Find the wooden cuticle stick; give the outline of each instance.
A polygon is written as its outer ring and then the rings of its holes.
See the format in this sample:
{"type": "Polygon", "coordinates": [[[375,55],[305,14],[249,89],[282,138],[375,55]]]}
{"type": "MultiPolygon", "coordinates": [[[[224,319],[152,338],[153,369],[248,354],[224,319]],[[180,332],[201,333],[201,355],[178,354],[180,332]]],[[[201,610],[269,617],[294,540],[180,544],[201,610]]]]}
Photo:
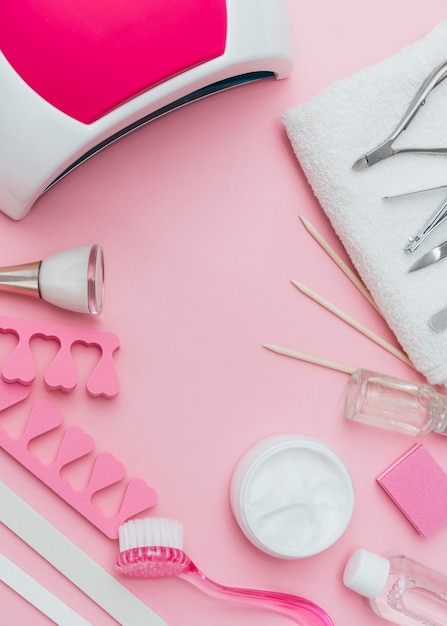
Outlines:
{"type": "Polygon", "coordinates": [[[413,364],[405,353],[385,340],[373,331],[369,329],[344,312],[324,298],[312,290],[301,283],[291,280],[292,284],[301,292],[319,304],[358,331],[370,339],[396,357],[411,367],[414,368],[413,364]]]}
{"type": "Polygon", "coordinates": [[[331,361],[310,355],[287,348],[272,344],[262,344],[264,348],[277,353],[283,355],[303,361],[325,367],[326,368],[349,374],[352,374],[356,368],[344,365],[331,361]]]}
{"type": "Polygon", "coordinates": [[[309,220],[300,215],[300,219],[308,232],[320,246],[330,257],[352,283],[362,294],[379,314],[383,317],[383,315],[371,295],[369,291],[359,277],[338,254],[311,223],[309,220]]]}

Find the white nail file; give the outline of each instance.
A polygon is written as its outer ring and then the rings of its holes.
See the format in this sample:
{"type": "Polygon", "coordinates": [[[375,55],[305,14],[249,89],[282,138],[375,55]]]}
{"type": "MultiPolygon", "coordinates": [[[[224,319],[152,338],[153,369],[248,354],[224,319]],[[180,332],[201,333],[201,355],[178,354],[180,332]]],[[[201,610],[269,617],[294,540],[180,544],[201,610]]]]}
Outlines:
{"type": "Polygon", "coordinates": [[[122,626],[132,626],[143,624],[147,626],[167,626],[166,622],[88,555],[43,517],[6,485],[0,480],[0,521],[32,548],[118,622],[122,626]]]}
{"type": "Polygon", "coordinates": [[[2,581],[46,616],[59,626],[93,626],[86,620],[77,613],[14,563],[0,553],[0,581],[2,581]]]}

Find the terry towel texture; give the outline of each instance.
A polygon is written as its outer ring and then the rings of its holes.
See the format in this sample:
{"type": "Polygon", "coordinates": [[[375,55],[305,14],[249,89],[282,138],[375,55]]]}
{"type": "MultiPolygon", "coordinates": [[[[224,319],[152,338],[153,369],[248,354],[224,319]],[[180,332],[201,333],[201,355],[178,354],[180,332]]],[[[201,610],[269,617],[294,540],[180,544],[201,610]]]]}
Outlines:
{"type": "MultiPolygon", "coordinates": [[[[429,74],[447,58],[447,20],[424,38],[408,46],[395,55],[333,84],[320,94],[286,112],[283,119],[287,133],[300,164],[314,192],[355,266],[401,345],[419,371],[433,384],[447,384],[447,332],[434,332],[427,323],[432,315],[447,306],[447,259],[411,273],[407,270],[424,253],[447,239],[447,221],[440,226],[412,253],[403,252],[409,237],[414,235],[447,196],[447,189],[386,200],[382,197],[447,184],[447,156],[412,154],[395,155],[369,168],[357,171],[351,169],[355,161],[387,138],[401,120],[415,94],[429,74]]],[[[430,93],[425,104],[393,147],[447,147],[447,78],[430,93]]]]}

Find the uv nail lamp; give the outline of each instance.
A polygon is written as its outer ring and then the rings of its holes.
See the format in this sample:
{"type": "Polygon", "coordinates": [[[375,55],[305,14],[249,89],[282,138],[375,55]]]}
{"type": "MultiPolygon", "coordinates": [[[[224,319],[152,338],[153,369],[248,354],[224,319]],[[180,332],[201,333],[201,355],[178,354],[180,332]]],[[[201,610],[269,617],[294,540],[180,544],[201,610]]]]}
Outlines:
{"type": "Polygon", "coordinates": [[[283,79],[290,73],[292,58],[286,0],[20,0],[8,0],[2,8],[0,26],[0,210],[13,219],[20,220],[27,214],[38,197],[73,169],[104,147],[143,124],[189,102],[232,86],[270,76],[283,79]]]}

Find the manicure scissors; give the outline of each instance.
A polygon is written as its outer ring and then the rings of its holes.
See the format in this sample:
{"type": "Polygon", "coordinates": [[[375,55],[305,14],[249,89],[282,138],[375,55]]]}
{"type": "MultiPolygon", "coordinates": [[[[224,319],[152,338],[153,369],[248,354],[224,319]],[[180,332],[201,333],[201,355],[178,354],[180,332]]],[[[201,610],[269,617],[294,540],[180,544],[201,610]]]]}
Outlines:
{"type": "MultiPolygon", "coordinates": [[[[427,237],[431,234],[433,230],[447,219],[447,198],[445,198],[438,208],[431,214],[427,220],[414,236],[408,238],[408,242],[404,249],[407,252],[414,252],[425,239],[427,237]]],[[[385,200],[391,200],[395,198],[399,198],[446,188],[447,186],[443,184],[438,186],[416,190],[382,197],[385,200]]]]}
{"type": "Polygon", "coordinates": [[[428,235],[438,226],[446,220],[447,216],[447,198],[441,204],[418,231],[413,237],[409,237],[408,244],[404,247],[405,252],[414,252],[428,235]]]}
{"type": "Polygon", "coordinates": [[[424,82],[414,98],[411,102],[404,116],[395,129],[387,139],[375,148],[361,157],[353,164],[352,169],[357,170],[369,167],[395,154],[402,153],[441,154],[447,154],[447,148],[401,148],[397,149],[393,148],[393,144],[398,137],[409,125],[424,104],[430,92],[444,80],[447,76],[447,62],[444,62],[433,71],[424,82]]]}

